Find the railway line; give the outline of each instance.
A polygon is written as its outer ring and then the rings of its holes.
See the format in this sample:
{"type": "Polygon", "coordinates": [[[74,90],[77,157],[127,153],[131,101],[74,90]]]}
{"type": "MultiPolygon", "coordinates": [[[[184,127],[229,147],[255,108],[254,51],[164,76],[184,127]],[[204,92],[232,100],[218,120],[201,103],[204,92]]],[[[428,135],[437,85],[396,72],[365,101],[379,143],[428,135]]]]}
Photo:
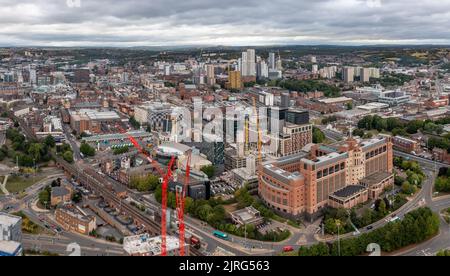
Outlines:
{"type": "MultiPolygon", "coordinates": [[[[111,205],[119,209],[123,213],[131,217],[135,222],[137,224],[141,226],[150,234],[156,236],[161,234],[161,224],[156,221],[152,220],[133,207],[133,206],[122,199],[113,191],[112,184],[91,168],[83,167],[85,168],[80,168],[77,166],[69,163],[60,157],[53,155],[54,158],[59,167],[76,179],[84,186],[89,188],[111,205]]],[[[36,137],[23,119],[14,117],[18,121],[26,136],[30,139],[36,139],[36,137]]],[[[190,255],[195,256],[200,256],[204,255],[200,251],[193,247],[190,247],[190,255]]]]}

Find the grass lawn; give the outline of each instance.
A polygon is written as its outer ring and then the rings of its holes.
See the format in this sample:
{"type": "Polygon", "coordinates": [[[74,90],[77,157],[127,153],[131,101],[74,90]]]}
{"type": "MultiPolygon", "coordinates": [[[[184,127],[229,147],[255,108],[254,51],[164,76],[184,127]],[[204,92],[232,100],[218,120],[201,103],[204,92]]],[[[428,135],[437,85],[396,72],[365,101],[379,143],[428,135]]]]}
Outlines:
{"type": "Polygon", "coordinates": [[[23,191],[36,183],[40,181],[45,178],[39,176],[35,177],[29,176],[31,177],[27,178],[19,176],[11,176],[13,177],[9,177],[6,185],[6,189],[11,193],[18,193],[23,191]]]}

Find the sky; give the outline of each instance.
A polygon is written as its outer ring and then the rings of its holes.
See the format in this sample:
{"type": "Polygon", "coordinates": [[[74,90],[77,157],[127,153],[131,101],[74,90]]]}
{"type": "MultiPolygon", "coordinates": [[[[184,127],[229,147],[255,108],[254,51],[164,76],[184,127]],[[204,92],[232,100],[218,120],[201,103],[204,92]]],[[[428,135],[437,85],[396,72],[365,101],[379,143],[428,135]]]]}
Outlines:
{"type": "Polygon", "coordinates": [[[216,45],[239,46],[281,45],[285,44],[306,45],[334,44],[339,45],[404,44],[450,44],[450,0],[275,0],[27,0],[0,0],[0,46],[106,46],[110,47],[216,45]]]}

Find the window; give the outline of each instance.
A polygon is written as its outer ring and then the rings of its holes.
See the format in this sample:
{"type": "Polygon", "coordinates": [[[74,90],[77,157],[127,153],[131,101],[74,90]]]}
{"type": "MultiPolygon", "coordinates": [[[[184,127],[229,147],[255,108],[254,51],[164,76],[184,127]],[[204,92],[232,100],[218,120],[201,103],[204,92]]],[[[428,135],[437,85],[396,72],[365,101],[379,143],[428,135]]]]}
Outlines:
{"type": "Polygon", "coordinates": [[[336,165],[335,168],[335,172],[338,172],[340,170],[340,166],[338,165],[336,165]]]}
{"type": "Polygon", "coordinates": [[[328,176],[328,169],[324,169],[326,170],[323,170],[323,175],[324,177],[328,176]]]}
{"type": "Polygon", "coordinates": [[[330,175],[334,173],[334,167],[330,167],[332,168],[329,168],[329,173],[330,175]]]}
{"type": "Polygon", "coordinates": [[[344,170],[345,168],[345,163],[341,163],[341,170],[344,170]]]}
{"type": "Polygon", "coordinates": [[[322,172],[323,171],[319,171],[318,173],[317,171],[317,179],[321,179],[323,175],[322,172]]]}

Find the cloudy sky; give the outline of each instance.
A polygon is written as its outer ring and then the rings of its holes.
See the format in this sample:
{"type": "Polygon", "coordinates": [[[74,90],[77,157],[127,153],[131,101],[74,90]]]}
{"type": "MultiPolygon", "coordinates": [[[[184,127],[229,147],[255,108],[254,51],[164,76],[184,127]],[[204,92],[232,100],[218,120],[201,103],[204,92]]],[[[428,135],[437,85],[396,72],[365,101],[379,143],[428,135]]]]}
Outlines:
{"type": "Polygon", "coordinates": [[[0,46],[20,46],[164,46],[187,45],[237,45],[312,44],[350,44],[354,45],[369,44],[450,44],[450,0],[121,0],[0,0],[0,46]]]}

